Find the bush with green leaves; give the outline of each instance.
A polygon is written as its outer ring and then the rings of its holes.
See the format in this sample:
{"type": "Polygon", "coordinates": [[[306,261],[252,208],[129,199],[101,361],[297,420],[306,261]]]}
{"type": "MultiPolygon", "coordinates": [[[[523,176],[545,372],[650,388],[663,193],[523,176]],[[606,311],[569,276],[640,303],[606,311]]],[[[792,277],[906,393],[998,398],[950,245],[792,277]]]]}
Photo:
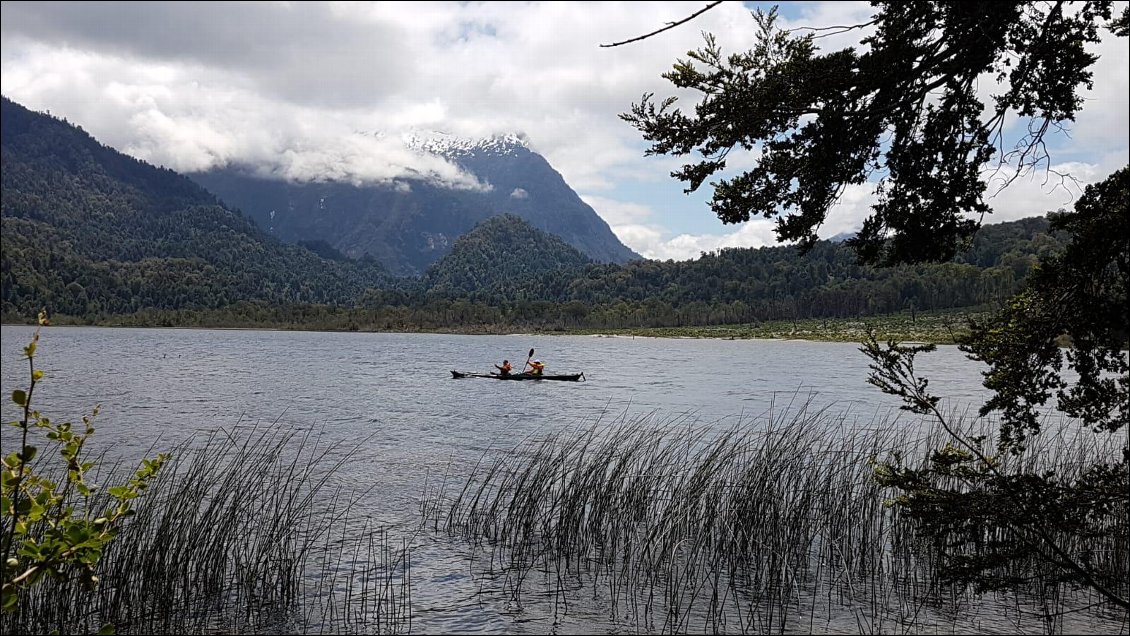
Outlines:
{"type": "Polygon", "coordinates": [[[95,432],[93,424],[98,408],[83,418],[81,428],[69,422],[57,423],[32,407],[33,392],[44,377],[43,371],[34,367],[41,327],[47,324],[46,312],[39,312],[39,326],[23,353],[29,364],[30,382],[27,389],[13,390],[12,399],[22,411],[22,418],[9,424],[19,430],[19,450],[6,454],[3,458],[0,506],[0,550],[2,554],[2,607],[5,612],[15,611],[20,601],[21,592],[46,576],[76,579],[91,588],[98,583],[97,567],[103,552],[119,531],[123,521],[134,513],[133,501],[144,493],[168,456],[160,453],[155,459],[144,459],[132,477],[124,483],[106,488],[110,503],[102,509],[91,499],[98,487],[87,478],[95,464],[84,456],[85,445],[95,432]],[[44,465],[49,454],[33,444],[41,436],[62,462],[58,465],[44,465]]]}

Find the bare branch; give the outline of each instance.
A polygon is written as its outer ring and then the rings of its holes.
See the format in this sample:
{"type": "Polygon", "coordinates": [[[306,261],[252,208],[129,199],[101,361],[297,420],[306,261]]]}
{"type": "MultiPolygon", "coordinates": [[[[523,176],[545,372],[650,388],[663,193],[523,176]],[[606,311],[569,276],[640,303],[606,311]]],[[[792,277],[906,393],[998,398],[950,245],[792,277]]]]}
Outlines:
{"type": "Polygon", "coordinates": [[[604,44],[598,45],[602,48],[609,48],[643,40],[686,23],[713,8],[721,4],[723,0],[718,0],[713,2],[697,12],[679,21],[667,23],[667,25],[657,30],[647,34],[630,39],[610,44],[604,44]]]}
{"type": "Polygon", "coordinates": [[[786,33],[791,33],[806,30],[814,32],[828,32],[818,35],[814,35],[813,38],[822,38],[849,32],[853,30],[860,30],[879,23],[877,18],[865,23],[850,25],[839,25],[824,27],[812,27],[802,26],[791,29],[785,30],[786,33]]]}

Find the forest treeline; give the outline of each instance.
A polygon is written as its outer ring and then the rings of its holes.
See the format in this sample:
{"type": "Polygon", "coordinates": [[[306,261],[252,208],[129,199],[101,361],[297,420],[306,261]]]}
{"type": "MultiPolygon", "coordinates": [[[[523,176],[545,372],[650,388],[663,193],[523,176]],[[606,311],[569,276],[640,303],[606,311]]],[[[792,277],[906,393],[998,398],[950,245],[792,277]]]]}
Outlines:
{"type": "MultiPolygon", "coordinates": [[[[825,241],[803,256],[792,247],[729,248],[689,261],[638,261],[623,265],[594,264],[536,249],[503,218],[464,237],[453,252],[421,278],[384,277],[375,264],[312,258],[290,261],[312,264],[308,271],[285,269],[282,257],[237,275],[240,260],[229,254],[229,265],[189,258],[159,257],[97,263],[54,249],[23,255],[5,246],[3,304],[5,322],[22,322],[38,306],[48,307],[58,322],[147,326],[264,327],[391,331],[530,328],[547,329],[610,329],[714,325],[814,318],[848,318],[959,308],[991,309],[1015,294],[1038,255],[1060,250],[1062,241],[1047,232],[1047,218],[1040,217],[984,227],[970,250],[952,263],[881,268],[861,267],[848,247],[825,241]],[[491,240],[494,230],[518,237],[516,242],[491,240]],[[17,277],[16,262],[25,266],[26,275],[17,277]],[[366,273],[378,281],[367,285],[366,273]]],[[[546,244],[573,251],[558,240],[546,244]]]]}

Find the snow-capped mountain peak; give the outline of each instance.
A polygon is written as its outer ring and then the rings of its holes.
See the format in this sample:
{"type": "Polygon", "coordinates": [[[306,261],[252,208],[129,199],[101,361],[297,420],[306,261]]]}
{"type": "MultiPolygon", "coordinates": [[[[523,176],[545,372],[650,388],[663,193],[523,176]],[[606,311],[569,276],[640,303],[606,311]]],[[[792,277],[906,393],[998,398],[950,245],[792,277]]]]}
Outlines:
{"type": "Polygon", "coordinates": [[[411,149],[449,157],[472,155],[483,153],[495,155],[514,155],[520,150],[529,150],[527,137],[521,133],[496,134],[487,138],[473,139],[442,132],[413,130],[402,135],[405,145],[411,149]]]}

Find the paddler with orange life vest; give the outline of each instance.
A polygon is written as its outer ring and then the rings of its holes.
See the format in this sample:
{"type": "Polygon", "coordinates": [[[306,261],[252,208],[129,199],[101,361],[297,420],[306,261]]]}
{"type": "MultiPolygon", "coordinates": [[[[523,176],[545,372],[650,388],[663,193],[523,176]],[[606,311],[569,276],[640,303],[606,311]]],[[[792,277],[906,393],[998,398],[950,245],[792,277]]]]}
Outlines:
{"type": "Polygon", "coordinates": [[[542,375],[545,365],[539,360],[536,359],[532,361],[527,363],[530,368],[530,374],[538,376],[542,375]]]}

